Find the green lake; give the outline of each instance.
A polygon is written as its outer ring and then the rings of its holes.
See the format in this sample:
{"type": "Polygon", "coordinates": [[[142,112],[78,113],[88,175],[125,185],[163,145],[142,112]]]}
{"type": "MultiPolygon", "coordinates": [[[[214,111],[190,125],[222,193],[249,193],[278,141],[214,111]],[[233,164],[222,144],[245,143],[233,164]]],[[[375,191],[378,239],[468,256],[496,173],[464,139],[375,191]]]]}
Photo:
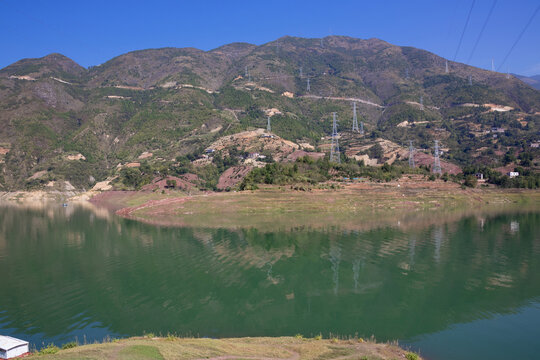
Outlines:
{"type": "Polygon", "coordinates": [[[249,229],[240,230],[158,227],[119,218],[104,212],[69,205],[33,209],[11,206],[0,207],[0,333],[28,340],[37,348],[52,342],[58,345],[76,339],[81,342],[149,333],[217,337],[305,335],[374,336],[380,341],[395,340],[418,351],[427,359],[539,359],[540,350],[540,212],[527,211],[468,216],[456,220],[380,227],[365,231],[350,231],[338,227],[316,230],[302,227],[272,232],[249,229]]]}

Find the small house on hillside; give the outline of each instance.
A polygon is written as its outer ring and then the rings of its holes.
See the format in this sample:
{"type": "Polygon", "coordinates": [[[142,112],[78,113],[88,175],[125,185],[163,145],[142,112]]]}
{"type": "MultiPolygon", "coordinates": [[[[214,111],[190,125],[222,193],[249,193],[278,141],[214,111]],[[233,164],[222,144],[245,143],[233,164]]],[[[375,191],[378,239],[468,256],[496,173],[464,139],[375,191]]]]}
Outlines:
{"type": "Polygon", "coordinates": [[[519,172],[509,172],[508,175],[510,178],[514,178],[519,176],[519,172]]]}
{"type": "Polygon", "coordinates": [[[14,358],[29,352],[29,343],[25,341],[8,336],[4,336],[0,335],[0,359],[9,359],[14,358]]]}

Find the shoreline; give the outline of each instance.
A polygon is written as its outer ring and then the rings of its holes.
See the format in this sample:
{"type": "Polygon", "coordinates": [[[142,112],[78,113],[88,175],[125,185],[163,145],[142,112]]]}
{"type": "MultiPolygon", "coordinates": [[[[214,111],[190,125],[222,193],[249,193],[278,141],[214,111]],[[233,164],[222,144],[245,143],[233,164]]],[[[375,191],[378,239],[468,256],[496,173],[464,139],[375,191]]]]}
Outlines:
{"type": "Polygon", "coordinates": [[[230,229],[251,228],[266,230],[305,228],[326,228],[338,226],[350,230],[366,230],[382,226],[396,226],[404,228],[417,225],[423,226],[459,218],[469,215],[481,216],[509,211],[540,211],[540,191],[521,189],[450,189],[397,187],[384,184],[373,188],[346,186],[340,190],[293,191],[271,186],[255,191],[208,193],[197,195],[170,192],[166,194],[135,192],[125,192],[103,193],[89,200],[95,205],[108,207],[121,217],[157,226],[226,228],[230,229]]]}
{"type": "Polygon", "coordinates": [[[99,344],[79,345],[71,343],[72,348],[62,349],[50,345],[39,352],[29,354],[30,358],[37,357],[45,359],[128,359],[187,359],[229,360],[238,359],[264,360],[335,359],[374,359],[381,360],[402,359],[421,360],[420,356],[398,346],[397,342],[389,343],[377,343],[374,339],[350,338],[345,339],[337,337],[323,339],[320,335],[313,338],[306,338],[299,334],[293,337],[251,337],[218,339],[204,338],[181,338],[170,335],[166,337],[155,337],[152,333],[142,337],[134,337],[122,339],[114,339],[99,344]]]}
{"type": "Polygon", "coordinates": [[[41,208],[62,202],[83,206],[99,213],[107,212],[123,218],[157,226],[223,228],[231,229],[254,228],[265,231],[307,228],[319,229],[335,227],[351,230],[363,231],[384,226],[407,228],[413,226],[423,226],[456,220],[465,216],[482,216],[510,211],[540,211],[540,190],[487,188],[463,189],[456,184],[439,182],[395,182],[387,183],[342,184],[338,190],[318,189],[311,191],[299,191],[277,186],[267,186],[255,191],[229,192],[207,192],[193,195],[178,191],[156,192],[147,191],[59,192],[22,192],[0,193],[0,203],[21,205],[33,208],[41,208]]]}

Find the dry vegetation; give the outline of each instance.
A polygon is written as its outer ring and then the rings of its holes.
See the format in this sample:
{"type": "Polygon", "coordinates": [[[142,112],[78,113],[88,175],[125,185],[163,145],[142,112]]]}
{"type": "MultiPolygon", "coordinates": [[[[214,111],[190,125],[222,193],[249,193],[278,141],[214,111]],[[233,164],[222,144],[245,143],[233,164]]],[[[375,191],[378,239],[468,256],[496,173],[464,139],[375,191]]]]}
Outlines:
{"type": "Polygon", "coordinates": [[[87,345],[59,351],[58,353],[38,357],[42,359],[169,359],[212,359],[216,360],[235,359],[270,360],[329,359],[364,359],[369,360],[406,359],[408,352],[392,344],[379,344],[361,339],[340,340],[336,338],[327,340],[318,338],[306,339],[299,335],[294,337],[262,338],[211,339],[205,338],[178,338],[170,336],[166,338],[136,338],[126,339],[100,344],[87,345]]]}

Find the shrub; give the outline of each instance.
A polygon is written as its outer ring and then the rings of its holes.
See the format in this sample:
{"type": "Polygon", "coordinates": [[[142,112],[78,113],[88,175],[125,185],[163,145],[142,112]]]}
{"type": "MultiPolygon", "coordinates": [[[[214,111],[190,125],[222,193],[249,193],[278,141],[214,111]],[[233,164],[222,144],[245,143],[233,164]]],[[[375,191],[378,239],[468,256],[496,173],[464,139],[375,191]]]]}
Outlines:
{"type": "Polygon", "coordinates": [[[418,354],[412,352],[408,352],[405,356],[407,360],[420,360],[420,358],[418,354]]]}
{"type": "Polygon", "coordinates": [[[465,177],[464,185],[468,187],[475,188],[477,184],[477,178],[473,175],[469,175],[465,177]]]}
{"type": "Polygon", "coordinates": [[[62,350],[73,348],[78,346],[78,344],[76,342],[72,341],[73,342],[69,342],[62,345],[62,350]]]}
{"type": "Polygon", "coordinates": [[[39,352],[38,354],[41,355],[55,354],[61,349],[59,348],[53,344],[48,344],[47,347],[42,348],[39,352]]]}

